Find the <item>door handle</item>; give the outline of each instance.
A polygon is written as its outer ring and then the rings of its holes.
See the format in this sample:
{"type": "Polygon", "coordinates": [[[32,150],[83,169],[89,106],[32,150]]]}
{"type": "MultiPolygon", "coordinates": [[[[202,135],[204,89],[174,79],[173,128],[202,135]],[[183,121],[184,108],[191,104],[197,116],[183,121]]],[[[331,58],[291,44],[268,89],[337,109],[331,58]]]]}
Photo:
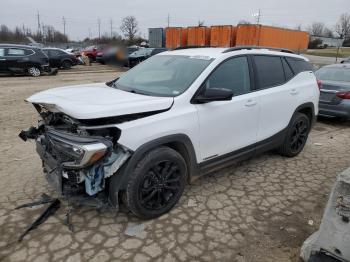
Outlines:
{"type": "Polygon", "coordinates": [[[292,89],[290,92],[290,94],[295,95],[299,93],[297,89],[292,89]]]}
{"type": "Polygon", "coordinates": [[[249,107],[253,106],[257,104],[257,101],[253,100],[254,99],[250,99],[246,101],[248,102],[245,103],[245,106],[249,107]]]}

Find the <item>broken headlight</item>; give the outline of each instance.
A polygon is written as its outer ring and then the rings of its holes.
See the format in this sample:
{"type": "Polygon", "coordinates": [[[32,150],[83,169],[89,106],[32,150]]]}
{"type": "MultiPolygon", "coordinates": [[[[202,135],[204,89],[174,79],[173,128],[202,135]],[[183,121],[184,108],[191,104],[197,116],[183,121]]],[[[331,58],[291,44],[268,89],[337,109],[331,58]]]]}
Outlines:
{"type": "Polygon", "coordinates": [[[112,142],[108,140],[102,138],[90,137],[85,137],[74,135],[68,135],[64,133],[55,131],[49,131],[46,136],[41,143],[45,144],[47,151],[51,154],[61,163],[63,167],[70,169],[77,169],[86,167],[93,164],[101,159],[106,156],[112,146],[112,142]]]}

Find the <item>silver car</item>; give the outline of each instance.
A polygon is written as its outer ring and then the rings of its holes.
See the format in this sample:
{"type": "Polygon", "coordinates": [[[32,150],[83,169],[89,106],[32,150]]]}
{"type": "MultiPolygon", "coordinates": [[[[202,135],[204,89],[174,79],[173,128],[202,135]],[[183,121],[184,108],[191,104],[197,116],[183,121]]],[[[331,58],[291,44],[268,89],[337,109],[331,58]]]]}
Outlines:
{"type": "Polygon", "coordinates": [[[321,82],[321,90],[319,106],[319,115],[334,117],[339,117],[345,120],[350,120],[350,64],[336,64],[332,65],[329,65],[321,68],[315,72],[317,77],[321,82]]]}

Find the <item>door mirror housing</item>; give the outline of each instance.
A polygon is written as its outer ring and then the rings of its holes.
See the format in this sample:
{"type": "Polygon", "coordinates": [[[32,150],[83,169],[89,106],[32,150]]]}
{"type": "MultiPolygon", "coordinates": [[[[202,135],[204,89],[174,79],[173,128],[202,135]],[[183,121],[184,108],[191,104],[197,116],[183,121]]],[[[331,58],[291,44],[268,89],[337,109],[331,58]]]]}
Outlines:
{"type": "Polygon", "coordinates": [[[207,103],[215,101],[228,101],[232,100],[233,94],[233,93],[231,90],[223,88],[208,88],[199,93],[195,98],[193,98],[192,102],[196,104],[207,103]]]}

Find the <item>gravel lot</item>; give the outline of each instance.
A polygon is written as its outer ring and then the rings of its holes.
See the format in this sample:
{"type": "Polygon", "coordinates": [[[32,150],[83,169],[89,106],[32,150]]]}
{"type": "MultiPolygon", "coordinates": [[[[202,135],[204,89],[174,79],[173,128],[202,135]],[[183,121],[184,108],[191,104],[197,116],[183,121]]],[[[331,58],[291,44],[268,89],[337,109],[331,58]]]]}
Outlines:
{"type": "Polygon", "coordinates": [[[291,159],[281,157],[273,153],[269,153],[202,178],[187,188],[178,205],[168,214],[150,221],[141,221],[122,210],[118,212],[110,210],[98,211],[84,207],[75,211],[73,215],[74,233],[70,232],[63,222],[67,208],[65,202],[56,214],[25,237],[21,243],[16,242],[19,236],[42,211],[43,207],[14,210],[15,206],[38,199],[42,193],[54,194],[48,187],[41,170],[41,165],[32,142],[23,143],[17,136],[19,131],[36,123],[37,115],[33,107],[25,103],[24,99],[34,93],[49,88],[65,85],[107,81],[122,73],[117,70],[106,66],[94,65],[90,67],[77,67],[69,71],[60,71],[57,76],[44,76],[39,78],[23,77],[0,77],[0,125],[1,129],[0,150],[0,261],[180,261],[299,261],[299,249],[304,239],[318,228],[323,210],[336,175],[350,165],[349,151],[350,147],[350,124],[336,121],[323,119],[316,123],[305,149],[298,157],[291,159]],[[136,236],[129,236],[124,232],[136,225],[138,229],[136,236]]]}

